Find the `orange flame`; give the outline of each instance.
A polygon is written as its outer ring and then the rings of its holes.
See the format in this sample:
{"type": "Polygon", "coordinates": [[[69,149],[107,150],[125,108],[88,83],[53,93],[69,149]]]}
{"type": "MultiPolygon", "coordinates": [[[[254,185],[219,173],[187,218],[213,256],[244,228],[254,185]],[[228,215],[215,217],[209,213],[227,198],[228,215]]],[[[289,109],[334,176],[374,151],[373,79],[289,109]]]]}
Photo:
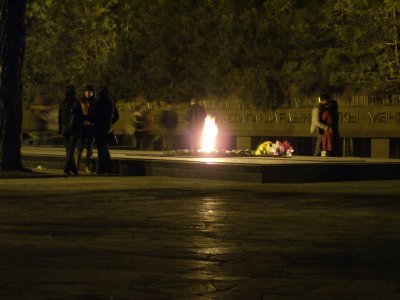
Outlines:
{"type": "Polygon", "coordinates": [[[206,152],[211,152],[216,150],[215,148],[216,142],[216,138],[218,134],[218,128],[215,122],[215,117],[210,116],[212,115],[208,115],[206,116],[202,135],[202,140],[201,147],[202,145],[201,151],[206,152]]]}

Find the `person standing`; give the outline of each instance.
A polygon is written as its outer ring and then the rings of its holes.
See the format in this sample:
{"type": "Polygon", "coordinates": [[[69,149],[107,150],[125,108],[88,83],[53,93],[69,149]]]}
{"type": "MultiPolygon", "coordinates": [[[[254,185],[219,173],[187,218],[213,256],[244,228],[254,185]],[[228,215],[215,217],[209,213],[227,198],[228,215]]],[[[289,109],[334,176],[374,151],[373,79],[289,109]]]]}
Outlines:
{"type": "Polygon", "coordinates": [[[132,115],[132,121],[134,129],[134,149],[137,150],[141,150],[142,141],[144,128],[144,117],[141,111],[141,108],[142,104],[140,104],[136,106],[132,115]]]}
{"type": "Polygon", "coordinates": [[[167,150],[167,151],[175,149],[175,133],[178,122],[178,116],[176,112],[172,108],[172,107],[171,103],[166,103],[165,105],[165,109],[162,110],[160,114],[160,123],[162,131],[163,141],[163,150],[167,150]]]}
{"type": "Polygon", "coordinates": [[[77,143],[77,149],[75,155],[75,160],[78,170],[83,152],[84,148],[86,148],[86,152],[85,171],[90,174],[90,160],[93,154],[94,129],[94,123],[88,119],[93,105],[95,100],[94,93],[95,95],[94,87],[91,85],[87,85],[85,89],[84,94],[80,102],[83,114],[83,129],[77,143]]]}
{"type": "Polygon", "coordinates": [[[98,152],[98,167],[97,174],[111,174],[112,170],[112,165],[111,158],[109,150],[109,133],[111,132],[113,123],[113,111],[115,106],[113,102],[109,97],[108,90],[106,86],[101,86],[98,92],[98,96],[93,104],[92,109],[89,116],[89,120],[93,122],[95,139],[96,144],[98,152]]]}
{"type": "Polygon", "coordinates": [[[35,130],[36,131],[34,135],[35,138],[31,141],[35,144],[42,145],[47,143],[47,131],[46,133],[47,125],[47,113],[49,110],[49,106],[45,105],[44,100],[40,97],[35,97],[34,103],[32,104],[31,105],[30,110],[32,113],[32,117],[34,118],[35,130]]]}
{"type": "Polygon", "coordinates": [[[186,115],[186,120],[188,124],[188,129],[190,149],[193,150],[197,150],[201,149],[201,138],[206,116],[206,112],[205,108],[200,105],[197,98],[192,98],[191,103],[186,115]]]}
{"type": "Polygon", "coordinates": [[[340,138],[339,121],[339,109],[337,101],[332,99],[329,104],[332,112],[332,127],[333,131],[332,146],[332,156],[342,156],[342,150],[340,138]]]}
{"type": "Polygon", "coordinates": [[[340,139],[338,121],[338,105],[336,100],[330,100],[326,105],[323,113],[321,119],[324,124],[328,126],[328,127],[321,136],[322,150],[325,151],[327,156],[340,156],[340,139]]]}
{"type": "Polygon", "coordinates": [[[47,143],[51,145],[56,145],[58,141],[58,136],[57,134],[59,125],[58,124],[59,104],[60,103],[54,103],[56,104],[51,104],[49,108],[45,114],[44,117],[46,121],[47,139],[47,143]]]}
{"type": "Polygon", "coordinates": [[[314,150],[314,156],[319,156],[321,152],[321,136],[324,132],[324,131],[328,129],[328,126],[321,121],[322,119],[323,109],[324,111],[325,106],[329,100],[329,96],[325,95],[321,95],[318,99],[318,105],[317,105],[312,109],[311,122],[310,133],[317,135],[316,136],[316,142],[314,150]]]}
{"type": "Polygon", "coordinates": [[[81,133],[83,125],[83,116],[80,104],[76,97],[76,92],[74,86],[67,86],[64,99],[61,103],[59,109],[58,121],[59,127],[59,133],[62,134],[65,140],[66,152],[66,161],[64,167],[64,174],[67,176],[71,175],[71,173],[78,176],[78,171],[75,163],[74,156],[77,139],[78,139],[81,133]]]}
{"type": "Polygon", "coordinates": [[[150,134],[150,114],[146,103],[142,103],[137,106],[133,115],[134,119],[134,123],[135,131],[134,133],[136,146],[136,150],[151,150],[151,144],[152,138],[150,134]]]}

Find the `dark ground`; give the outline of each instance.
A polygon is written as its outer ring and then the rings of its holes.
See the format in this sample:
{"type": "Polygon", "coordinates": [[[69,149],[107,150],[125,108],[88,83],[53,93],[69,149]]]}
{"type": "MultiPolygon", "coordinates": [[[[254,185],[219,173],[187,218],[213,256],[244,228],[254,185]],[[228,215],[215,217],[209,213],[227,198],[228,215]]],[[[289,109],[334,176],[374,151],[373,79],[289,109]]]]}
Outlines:
{"type": "Polygon", "coordinates": [[[254,184],[159,177],[89,176],[64,178],[54,173],[25,176],[2,172],[0,181],[0,300],[25,299],[283,299],[400,299],[400,200],[399,181],[385,181],[308,184],[254,184]]]}

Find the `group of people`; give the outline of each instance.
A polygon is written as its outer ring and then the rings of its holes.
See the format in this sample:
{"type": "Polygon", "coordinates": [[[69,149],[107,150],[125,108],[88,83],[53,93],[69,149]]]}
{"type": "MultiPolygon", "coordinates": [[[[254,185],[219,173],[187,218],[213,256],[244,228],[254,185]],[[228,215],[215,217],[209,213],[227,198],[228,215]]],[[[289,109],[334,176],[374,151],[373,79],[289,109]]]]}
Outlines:
{"type": "MultiPolygon", "coordinates": [[[[155,137],[151,135],[152,123],[151,119],[152,119],[147,103],[140,103],[135,108],[130,118],[126,122],[125,129],[125,135],[129,138],[128,143],[133,145],[135,150],[152,150],[155,142],[155,137]]],[[[156,137],[160,138],[160,149],[167,151],[177,149],[176,131],[178,127],[179,118],[178,113],[174,110],[171,102],[166,101],[162,103],[162,108],[159,115],[160,135],[156,137]]],[[[188,130],[191,137],[189,143],[191,149],[199,149],[199,136],[203,128],[205,116],[206,116],[205,109],[200,105],[196,99],[192,99],[191,104],[188,110],[186,117],[188,124],[188,130]]]]}
{"type": "Polygon", "coordinates": [[[95,142],[98,153],[98,174],[110,174],[112,171],[112,164],[109,150],[110,134],[112,131],[112,126],[119,118],[119,114],[116,106],[110,97],[106,86],[101,86],[95,98],[95,91],[93,86],[87,85],[82,98],[78,100],[76,94],[75,86],[68,86],[65,92],[65,96],[59,107],[58,121],[59,133],[62,134],[65,140],[66,152],[66,161],[64,167],[64,174],[68,176],[73,174],[78,175],[79,166],[84,149],[86,148],[86,159],[85,170],[90,173],[90,160],[93,154],[93,143],[95,142]]]}
{"type": "Polygon", "coordinates": [[[340,140],[339,127],[339,121],[338,104],[336,100],[332,99],[327,95],[321,95],[319,98],[319,102],[317,106],[313,108],[312,112],[311,127],[310,129],[311,133],[316,134],[317,138],[314,153],[315,156],[340,156],[341,154],[340,140]]]}
{"type": "Polygon", "coordinates": [[[134,111],[130,115],[125,122],[124,134],[127,138],[126,144],[133,146],[135,150],[152,150],[153,136],[151,135],[152,123],[152,118],[149,111],[147,103],[143,102],[135,106],[134,111]]]}

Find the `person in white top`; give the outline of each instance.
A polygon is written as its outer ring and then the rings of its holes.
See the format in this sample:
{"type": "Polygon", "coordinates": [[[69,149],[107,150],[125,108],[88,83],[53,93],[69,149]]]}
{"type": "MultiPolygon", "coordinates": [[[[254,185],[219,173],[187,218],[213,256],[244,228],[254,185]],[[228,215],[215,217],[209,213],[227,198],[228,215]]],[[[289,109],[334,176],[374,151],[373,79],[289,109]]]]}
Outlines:
{"type": "Polygon", "coordinates": [[[312,110],[311,122],[310,133],[315,134],[316,136],[316,142],[314,152],[314,156],[320,156],[321,150],[321,136],[328,127],[327,125],[321,122],[321,118],[324,108],[328,102],[330,98],[326,95],[321,95],[318,99],[318,105],[315,106],[312,110]]]}

